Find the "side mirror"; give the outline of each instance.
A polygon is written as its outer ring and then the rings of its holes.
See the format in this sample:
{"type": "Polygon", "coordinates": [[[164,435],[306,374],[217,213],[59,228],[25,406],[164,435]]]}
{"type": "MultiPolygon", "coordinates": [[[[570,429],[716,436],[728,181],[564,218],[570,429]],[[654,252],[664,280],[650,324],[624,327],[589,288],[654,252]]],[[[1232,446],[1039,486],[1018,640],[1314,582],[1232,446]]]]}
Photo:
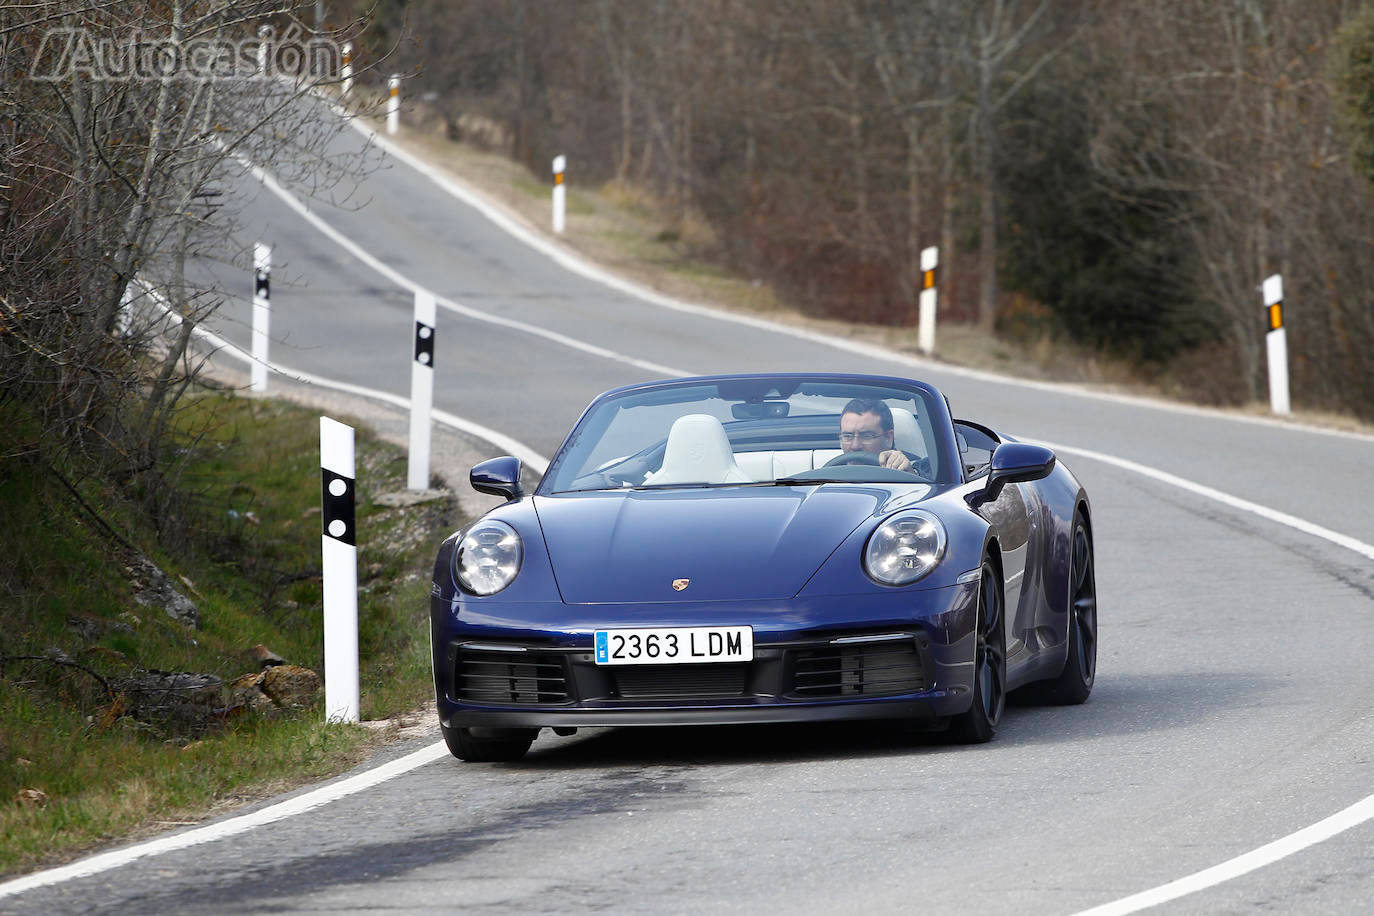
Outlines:
{"type": "Polygon", "coordinates": [[[470,485],[478,492],[504,497],[508,500],[519,499],[523,493],[520,482],[521,464],[519,458],[504,456],[482,462],[474,466],[470,473],[470,485]]]}
{"type": "Polygon", "coordinates": [[[987,482],[983,490],[970,494],[969,501],[975,508],[986,503],[996,500],[1005,484],[1015,482],[1026,482],[1045,478],[1053,471],[1057,458],[1050,449],[1025,443],[1005,442],[997,446],[992,455],[987,482]]]}

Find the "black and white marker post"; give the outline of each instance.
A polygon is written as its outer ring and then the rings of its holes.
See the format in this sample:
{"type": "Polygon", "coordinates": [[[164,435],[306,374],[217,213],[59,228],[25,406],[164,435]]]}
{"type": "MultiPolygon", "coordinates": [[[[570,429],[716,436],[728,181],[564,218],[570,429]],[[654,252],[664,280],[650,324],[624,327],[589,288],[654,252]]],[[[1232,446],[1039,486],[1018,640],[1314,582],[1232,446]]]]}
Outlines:
{"type": "Polygon", "coordinates": [[[357,562],[355,518],[355,460],[353,428],[326,417],[320,417],[322,498],[322,563],[324,627],[325,709],[327,721],[358,722],[360,718],[360,697],[358,659],[357,562]]]}
{"type": "Polygon", "coordinates": [[[431,421],[434,381],[434,367],[436,311],[436,301],[433,293],[417,289],[414,301],[414,325],[408,467],[408,488],[412,490],[428,490],[430,473],[431,421]]]}
{"type": "Polygon", "coordinates": [[[1283,324],[1283,291],[1281,274],[1274,274],[1263,281],[1262,290],[1267,319],[1266,341],[1271,409],[1274,414],[1287,415],[1291,413],[1286,342],[1286,334],[1283,324]]]}
{"type": "Polygon", "coordinates": [[[552,228],[555,233],[562,234],[565,226],[566,190],[564,182],[566,162],[566,156],[560,154],[552,160],[552,169],[554,180],[552,195],[552,228]]]}
{"type": "Polygon", "coordinates": [[[935,347],[935,338],[937,299],[935,271],[938,265],[938,247],[931,246],[922,250],[920,257],[920,266],[923,278],[922,289],[919,295],[918,334],[918,348],[924,355],[931,355],[935,347]]]}
{"type": "Polygon", "coordinates": [[[267,388],[268,356],[268,345],[270,325],[270,292],[271,246],[258,242],[255,246],[255,282],[252,315],[252,345],[251,390],[255,392],[264,392],[267,388]]]}

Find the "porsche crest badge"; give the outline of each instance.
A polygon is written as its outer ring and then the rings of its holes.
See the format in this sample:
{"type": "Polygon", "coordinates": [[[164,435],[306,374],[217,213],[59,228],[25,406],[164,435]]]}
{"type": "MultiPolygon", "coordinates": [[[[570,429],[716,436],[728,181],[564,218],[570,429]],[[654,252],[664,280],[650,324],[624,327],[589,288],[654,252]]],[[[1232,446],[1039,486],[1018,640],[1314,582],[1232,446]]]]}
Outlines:
{"type": "Polygon", "coordinates": [[[672,588],[676,591],[681,591],[687,588],[690,583],[690,579],[686,578],[679,578],[672,581],[672,588]]]}

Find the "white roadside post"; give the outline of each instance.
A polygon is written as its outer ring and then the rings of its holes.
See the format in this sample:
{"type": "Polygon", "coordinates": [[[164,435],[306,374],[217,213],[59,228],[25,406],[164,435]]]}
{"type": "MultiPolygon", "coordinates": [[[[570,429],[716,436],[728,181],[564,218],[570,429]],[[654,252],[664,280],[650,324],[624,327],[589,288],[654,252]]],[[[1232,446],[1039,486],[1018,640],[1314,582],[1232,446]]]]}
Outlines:
{"type": "Polygon", "coordinates": [[[355,519],[355,457],[353,428],[326,417],[320,417],[322,500],[322,553],[325,707],[326,721],[358,722],[360,718],[360,695],[358,661],[357,562],[355,519]]]}
{"type": "Polygon", "coordinates": [[[400,78],[399,74],[393,74],[388,81],[388,96],[386,114],[386,129],[388,134],[393,135],[397,133],[399,125],[399,100],[400,78]]]}
{"type": "Polygon", "coordinates": [[[256,53],[257,71],[260,76],[266,74],[269,58],[269,51],[270,39],[273,33],[272,27],[268,25],[261,25],[257,31],[259,42],[256,53]]]}
{"type": "Polygon", "coordinates": [[[1285,415],[1291,414],[1286,341],[1286,334],[1283,324],[1283,292],[1281,275],[1275,274],[1264,280],[1262,290],[1268,321],[1266,340],[1271,411],[1276,414],[1285,415]]]}
{"type": "Polygon", "coordinates": [[[352,45],[349,41],[342,45],[341,82],[341,93],[346,98],[351,92],[353,83],[352,52],[352,45]]]}
{"type": "Polygon", "coordinates": [[[133,324],[133,315],[134,285],[132,281],[126,284],[121,296],[121,304],[117,314],[116,329],[117,335],[122,338],[131,336],[133,324]]]}
{"type": "Polygon", "coordinates": [[[434,344],[436,320],[436,301],[433,293],[417,289],[414,300],[414,332],[411,389],[408,468],[408,488],[412,490],[424,490],[429,488],[431,440],[431,418],[434,382],[434,344]]]}
{"type": "Polygon", "coordinates": [[[937,302],[937,293],[935,279],[935,271],[938,265],[938,247],[931,246],[922,250],[920,257],[920,265],[923,276],[923,287],[919,295],[918,334],[918,348],[924,355],[931,355],[935,347],[935,337],[937,302]]]}
{"type": "Polygon", "coordinates": [[[563,234],[565,225],[565,193],[564,175],[566,164],[566,156],[561,154],[553,158],[552,165],[554,184],[552,194],[552,228],[555,233],[563,234]]]}
{"type": "Polygon", "coordinates": [[[254,250],[255,280],[252,314],[252,345],[251,390],[255,392],[265,392],[267,388],[268,358],[268,348],[270,325],[270,291],[271,247],[263,243],[257,243],[254,250]]]}

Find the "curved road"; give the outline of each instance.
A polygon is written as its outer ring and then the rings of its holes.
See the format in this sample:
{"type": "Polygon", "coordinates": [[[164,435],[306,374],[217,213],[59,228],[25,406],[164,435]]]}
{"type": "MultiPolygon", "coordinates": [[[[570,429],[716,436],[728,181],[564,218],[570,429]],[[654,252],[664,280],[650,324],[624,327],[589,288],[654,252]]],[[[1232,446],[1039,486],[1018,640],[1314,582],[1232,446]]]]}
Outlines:
{"type": "MultiPolygon", "coordinates": [[[[0,912],[416,912],[715,911],[1069,913],[1117,900],[1215,865],[1306,827],[1374,793],[1374,578],[1369,557],[1138,473],[1067,453],[1094,501],[1101,616],[1100,680],[1082,708],[1012,708],[992,745],[954,748],[879,726],[588,730],[566,739],[544,732],[525,761],[507,766],[436,760],[362,792],[236,837],[141,859],[117,869],[0,899],[0,912]]],[[[1372,543],[1374,440],[1018,385],[897,357],[881,358],[768,329],[646,303],[564,270],[397,161],[364,181],[368,205],[354,212],[311,203],[327,222],[394,270],[460,304],[679,371],[854,370],[922,377],[945,389],[959,414],[1017,434],[1138,462],[1372,543]]],[[[275,243],[273,359],[301,370],[407,395],[412,296],[351,256],[258,183],[244,180],[246,235],[275,243]]],[[[548,456],[593,394],[655,374],[631,363],[440,309],[435,406],[499,429],[548,456]]],[[[1374,820],[1315,846],[1157,908],[1161,912],[1360,912],[1374,899],[1374,820]]],[[[246,347],[247,303],[235,302],[218,316],[217,330],[246,347]]],[[[247,275],[224,278],[247,293],[247,275]]]]}

